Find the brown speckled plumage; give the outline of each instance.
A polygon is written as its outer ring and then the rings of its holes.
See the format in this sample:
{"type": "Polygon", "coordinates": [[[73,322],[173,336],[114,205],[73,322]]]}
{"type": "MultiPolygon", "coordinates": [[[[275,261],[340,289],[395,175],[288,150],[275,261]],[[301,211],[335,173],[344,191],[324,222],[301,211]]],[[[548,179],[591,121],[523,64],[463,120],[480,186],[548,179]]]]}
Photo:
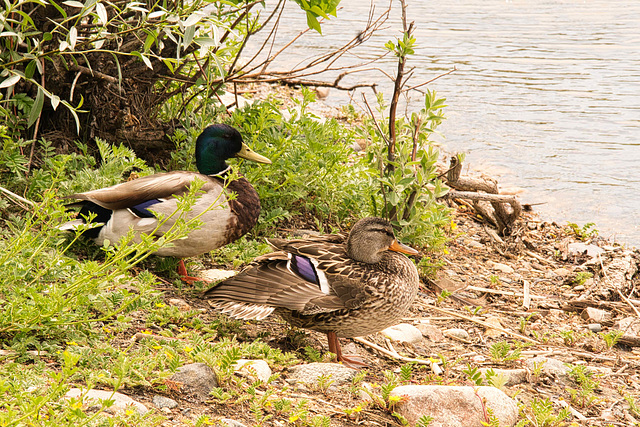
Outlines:
{"type": "Polygon", "coordinates": [[[262,319],[274,312],[295,326],[344,337],[363,336],[396,324],[412,303],[417,293],[419,282],[417,269],[410,259],[396,251],[408,253],[418,253],[410,248],[396,242],[390,223],[379,218],[365,218],[354,226],[346,243],[335,236],[290,241],[274,239],[269,242],[280,251],[259,257],[249,266],[236,276],[222,282],[205,293],[212,306],[234,317],[242,319],[262,319]],[[309,280],[309,274],[304,272],[304,261],[308,259],[318,276],[327,279],[309,280]],[[298,271],[298,264],[292,265],[294,261],[302,266],[298,271]]]}

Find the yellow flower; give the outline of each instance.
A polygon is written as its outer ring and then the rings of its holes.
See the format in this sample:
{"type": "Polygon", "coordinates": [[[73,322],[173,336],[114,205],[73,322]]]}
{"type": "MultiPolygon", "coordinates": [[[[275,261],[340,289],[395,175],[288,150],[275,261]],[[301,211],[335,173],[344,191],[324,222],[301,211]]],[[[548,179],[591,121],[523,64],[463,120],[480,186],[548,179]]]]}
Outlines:
{"type": "Polygon", "coordinates": [[[154,345],[153,347],[152,345],[152,348],[158,350],[162,348],[162,347],[158,345],[154,345]]]}
{"type": "Polygon", "coordinates": [[[145,334],[152,335],[152,332],[151,331],[147,329],[148,330],[145,330],[141,333],[145,334]]]}
{"type": "Polygon", "coordinates": [[[445,255],[448,255],[449,253],[448,249],[446,248],[445,247],[443,251],[445,255]]]}
{"type": "Polygon", "coordinates": [[[76,342],[72,341],[68,342],[65,343],[68,345],[75,346],[79,346],[78,345],[76,342]]]}
{"type": "Polygon", "coordinates": [[[162,308],[166,306],[164,303],[156,303],[156,307],[161,308],[162,308]]]}
{"type": "Polygon", "coordinates": [[[457,228],[457,224],[455,222],[451,221],[451,228],[452,230],[456,230],[457,228]]]}
{"type": "Polygon", "coordinates": [[[194,350],[192,347],[186,346],[185,346],[183,350],[188,353],[194,350]]]}
{"type": "Polygon", "coordinates": [[[299,418],[299,416],[297,415],[293,415],[289,417],[289,421],[293,423],[294,422],[296,422],[299,418]]]}
{"type": "Polygon", "coordinates": [[[395,396],[389,396],[388,400],[390,404],[394,404],[400,402],[402,398],[399,396],[393,395],[395,396]]]}

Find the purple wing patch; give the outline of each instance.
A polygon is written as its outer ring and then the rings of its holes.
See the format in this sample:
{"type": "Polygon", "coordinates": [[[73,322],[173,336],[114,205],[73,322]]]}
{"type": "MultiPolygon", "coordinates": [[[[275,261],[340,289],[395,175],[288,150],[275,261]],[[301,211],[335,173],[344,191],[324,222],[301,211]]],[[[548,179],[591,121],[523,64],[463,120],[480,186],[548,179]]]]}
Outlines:
{"type": "Polygon", "coordinates": [[[155,216],[147,209],[156,204],[162,201],[158,199],[153,199],[141,203],[134,206],[130,208],[130,211],[136,215],[141,218],[151,218],[155,216]]]}
{"type": "Polygon", "coordinates": [[[297,255],[292,254],[290,260],[290,269],[304,279],[315,284],[319,284],[319,279],[315,267],[309,258],[303,256],[297,255]]]}

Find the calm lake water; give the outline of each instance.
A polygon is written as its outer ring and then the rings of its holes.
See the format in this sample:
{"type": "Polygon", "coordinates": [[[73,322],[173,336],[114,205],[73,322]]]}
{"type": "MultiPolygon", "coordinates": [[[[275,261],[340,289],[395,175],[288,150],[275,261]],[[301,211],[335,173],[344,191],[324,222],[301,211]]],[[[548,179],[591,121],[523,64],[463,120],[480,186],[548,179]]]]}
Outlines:
{"type": "MultiPolygon", "coordinates": [[[[446,120],[440,128],[442,145],[446,151],[467,153],[466,165],[497,178],[502,186],[521,189],[520,198],[524,203],[543,203],[535,208],[544,219],[582,224],[594,221],[601,235],[634,246],[640,246],[640,141],[640,0],[539,1],[449,0],[445,1],[409,1],[408,17],[415,22],[415,34],[419,47],[408,65],[415,67],[414,84],[428,80],[455,67],[457,71],[432,83],[428,87],[447,99],[446,120]]],[[[304,39],[288,57],[292,63],[342,44],[364,28],[370,8],[369,1],[345,1],[337,17],[323,25],[324,37],[314,34],[304,39]]],[[[386,41],[397,36],[401,27],[399,7],[395,7],[385,29],[357,50],[358,57],[344,58],[354,63],[377,55],[386,41]]],[[[287,5],[286,28],[281,28],[280,41],[306,27],[305,17],[295,4],[287,5]]],[[[381,73],[372,71],[347,78],[344,84],[375,80],[390,100],[391,83],[381,73]]],[[[346,94],[333,90],[326,102],[339,105],[348,101],[346,94]]],[[[395,70],[395,61],[390,57],[377,65],[392,75],[395,70]]],[[[421,100],[417,93],[411,102],[412,108],[419,108],[421,100]]],[[[375,1],[376,11],[382,11],[388,2],[375,1]]]]}

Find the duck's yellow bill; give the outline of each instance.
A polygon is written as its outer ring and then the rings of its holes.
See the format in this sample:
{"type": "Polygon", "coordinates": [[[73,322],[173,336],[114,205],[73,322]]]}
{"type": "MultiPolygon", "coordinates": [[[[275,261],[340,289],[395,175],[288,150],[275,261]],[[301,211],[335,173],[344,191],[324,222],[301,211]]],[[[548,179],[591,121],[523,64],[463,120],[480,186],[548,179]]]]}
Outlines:
{"type": "Polygon", "coordinates": [[[235,156],[256,162],[261,163],[272,164],[271,160],[257,153],[250,149],[247,145],[243,143],[240,151],[235,156]]]}
{"type": "Polygon", "coordinates": [[[410,255],[415,255],[419,253],[418,251],[408,246],[401,243],[396,240],[395,239],[389,247],[389,250],[399,252],[410,255]]]}

